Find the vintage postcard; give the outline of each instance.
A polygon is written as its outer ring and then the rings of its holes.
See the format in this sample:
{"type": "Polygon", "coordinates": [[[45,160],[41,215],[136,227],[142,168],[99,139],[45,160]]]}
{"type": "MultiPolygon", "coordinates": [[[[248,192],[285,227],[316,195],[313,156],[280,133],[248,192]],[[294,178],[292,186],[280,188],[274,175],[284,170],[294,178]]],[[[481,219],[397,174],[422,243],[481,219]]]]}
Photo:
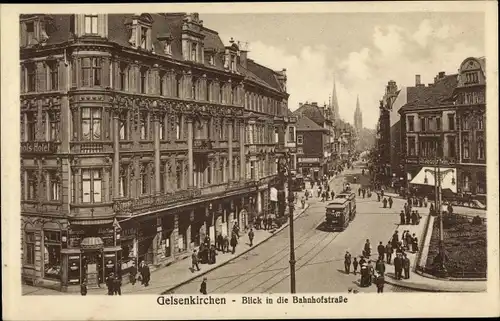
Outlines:
{"type": "Polygon", "coordinates": [[[242,3],[224,4],[1,5],[2,143],[2,284],[5,320],[65,320],[224,319],[471,316],[499,316],[498,243],[498,43],[496,3],[492,1],[430,2],[242,3]]]}

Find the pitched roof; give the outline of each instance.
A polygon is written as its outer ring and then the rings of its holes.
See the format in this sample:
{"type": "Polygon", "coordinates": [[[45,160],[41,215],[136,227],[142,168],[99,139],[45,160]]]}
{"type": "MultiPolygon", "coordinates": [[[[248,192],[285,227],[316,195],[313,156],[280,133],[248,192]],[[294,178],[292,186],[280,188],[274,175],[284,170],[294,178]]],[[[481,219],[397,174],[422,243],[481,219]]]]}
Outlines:
{"type": "Polygon", "coordinates": [[[402,110],[413,109],[434,108],[449,104],[447,100],[452,94],[458,83],[457,74],[445,76],[441,79],[437,80],[433,85],[429,86],[407,87],[407,103],[401,108],[402,110]]]}
{"type": "Polygon", "coordinates": [[[299,115],[297,121],[296,126],[296,130],[301,131],[325,131],[327,130],[317,124],[312,120],[306,116],[304,115],[299,115]]]}
{"type": "Polygon", "coordinates": [[[247,69],[254,74],[264,81],[272,87],[276,89],[281,91],[283,90],[276,76],[276,72],[269,68],[261,65],[257,63],[253,60],[251,59],[247,59],[247,69]]]}
{"type": "Polygon", "coordinates": [[[315,122],[318,125],[322,127],[326,120],[323,114],[323,113],[318,106],[316,106],[309,104],[304,104],[292,113],[294,113],[294,115],[304,115],[315,122]]]}

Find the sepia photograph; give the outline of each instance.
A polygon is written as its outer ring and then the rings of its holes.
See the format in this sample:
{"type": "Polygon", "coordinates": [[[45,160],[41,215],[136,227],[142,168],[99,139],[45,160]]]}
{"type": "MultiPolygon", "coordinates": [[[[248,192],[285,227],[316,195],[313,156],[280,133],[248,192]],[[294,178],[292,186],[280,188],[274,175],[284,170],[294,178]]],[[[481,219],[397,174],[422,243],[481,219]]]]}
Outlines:
{"type": "MultiPolygon", "coordinates": [[[[147,302],[142,308],[158,310],[161,306],[198,305],[277,309],[286,315],[287,303],[307,307],[348,304],[368,293],[374,307],[394,292],[401,301],[416,295],[487,295],[496,302],[499,279],[492,267],[498,269],[498,72],[496,31],[489,27],[484,1],[478,9],[455,10],[445,3],[442,10],[361,10],[362,1],[353,10],[335,10],[341,3],[322,3],[331,10],[307,12],[308,4],[293,3],[295,10],[279,10],[284,5],[268,3],[264,10],[204,10],[203,5],[176,5],[174,12],[166,5],[124,5],[120,8],[70,6],[65,10],[48,5],[47,11],[19,6],[8,21],[16,21],[15,56],[2,59],[2,74],[7,58],[19,81],[2,76],[2,96],[9,85],[9,102],[2,102],[2,203],[17,207],[8,217],[9,256],[17,261],[9,269],[9,285],[18,287],[21,300],[48,299],[82,303],[85,296],[107,305],[109,295],[147,302]]],[[[50,313],[37,318],[55,320],[50,313]]]]}

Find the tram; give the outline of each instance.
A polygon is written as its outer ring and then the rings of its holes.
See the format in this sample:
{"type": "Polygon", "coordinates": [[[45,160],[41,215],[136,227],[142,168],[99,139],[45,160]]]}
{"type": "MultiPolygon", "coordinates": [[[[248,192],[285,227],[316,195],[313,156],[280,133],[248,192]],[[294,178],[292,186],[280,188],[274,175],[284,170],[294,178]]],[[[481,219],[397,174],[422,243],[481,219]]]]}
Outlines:
{"type": "Polygon", "coordinates": [[[340,193],[326,206],[325,223],[326,228],[333,231],[338,230],[342,231],[346,229],[351,221],[355,218],[356,212],[356,198],[354,193],[340,193]]]}

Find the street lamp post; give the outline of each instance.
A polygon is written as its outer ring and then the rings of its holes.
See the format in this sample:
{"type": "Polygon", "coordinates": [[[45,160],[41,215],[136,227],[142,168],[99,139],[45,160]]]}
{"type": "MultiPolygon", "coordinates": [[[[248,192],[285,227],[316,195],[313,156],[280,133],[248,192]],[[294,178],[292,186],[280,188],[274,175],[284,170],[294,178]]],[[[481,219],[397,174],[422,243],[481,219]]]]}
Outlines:
{"type": "Polygon", "coordinates": [[[289,212],[289,227],[290,249],[290,291],[292,294],[296,293],[296,279],[295,266],[296,262],[295,257],[294,234],[294,197],[292,189],[292,179],[291,170],[292,166],[291,161],[291,156],[288,152],[284,153],[279,162],[280,166],[280,174],[282,179],[283,179],[282,183],[284,186],[285,178],[285,172],[287,173],[288,189],[288,197],[287,197],[289,212]]]}
{"type": "Polygon", "coordinates": [[[445,277],[447,276],[447,270],[445,264],[446,256],[444,246],[444,235],[443,218],[443,214],[441,209],[442,203],[442,181],[447,174],[455,172],[451,169],[441,171],[441,160],[437,159],[434,170],[425,169],[425,173],[429,173],[433,175],[435,179],[434,186],[435,184],[435,208],[437,212],[439,219],[439,224],[440,228],[438,248],[439,248],[438,256],[439,256],[439,268],[438,272],[440,276],[445,277]]]}

